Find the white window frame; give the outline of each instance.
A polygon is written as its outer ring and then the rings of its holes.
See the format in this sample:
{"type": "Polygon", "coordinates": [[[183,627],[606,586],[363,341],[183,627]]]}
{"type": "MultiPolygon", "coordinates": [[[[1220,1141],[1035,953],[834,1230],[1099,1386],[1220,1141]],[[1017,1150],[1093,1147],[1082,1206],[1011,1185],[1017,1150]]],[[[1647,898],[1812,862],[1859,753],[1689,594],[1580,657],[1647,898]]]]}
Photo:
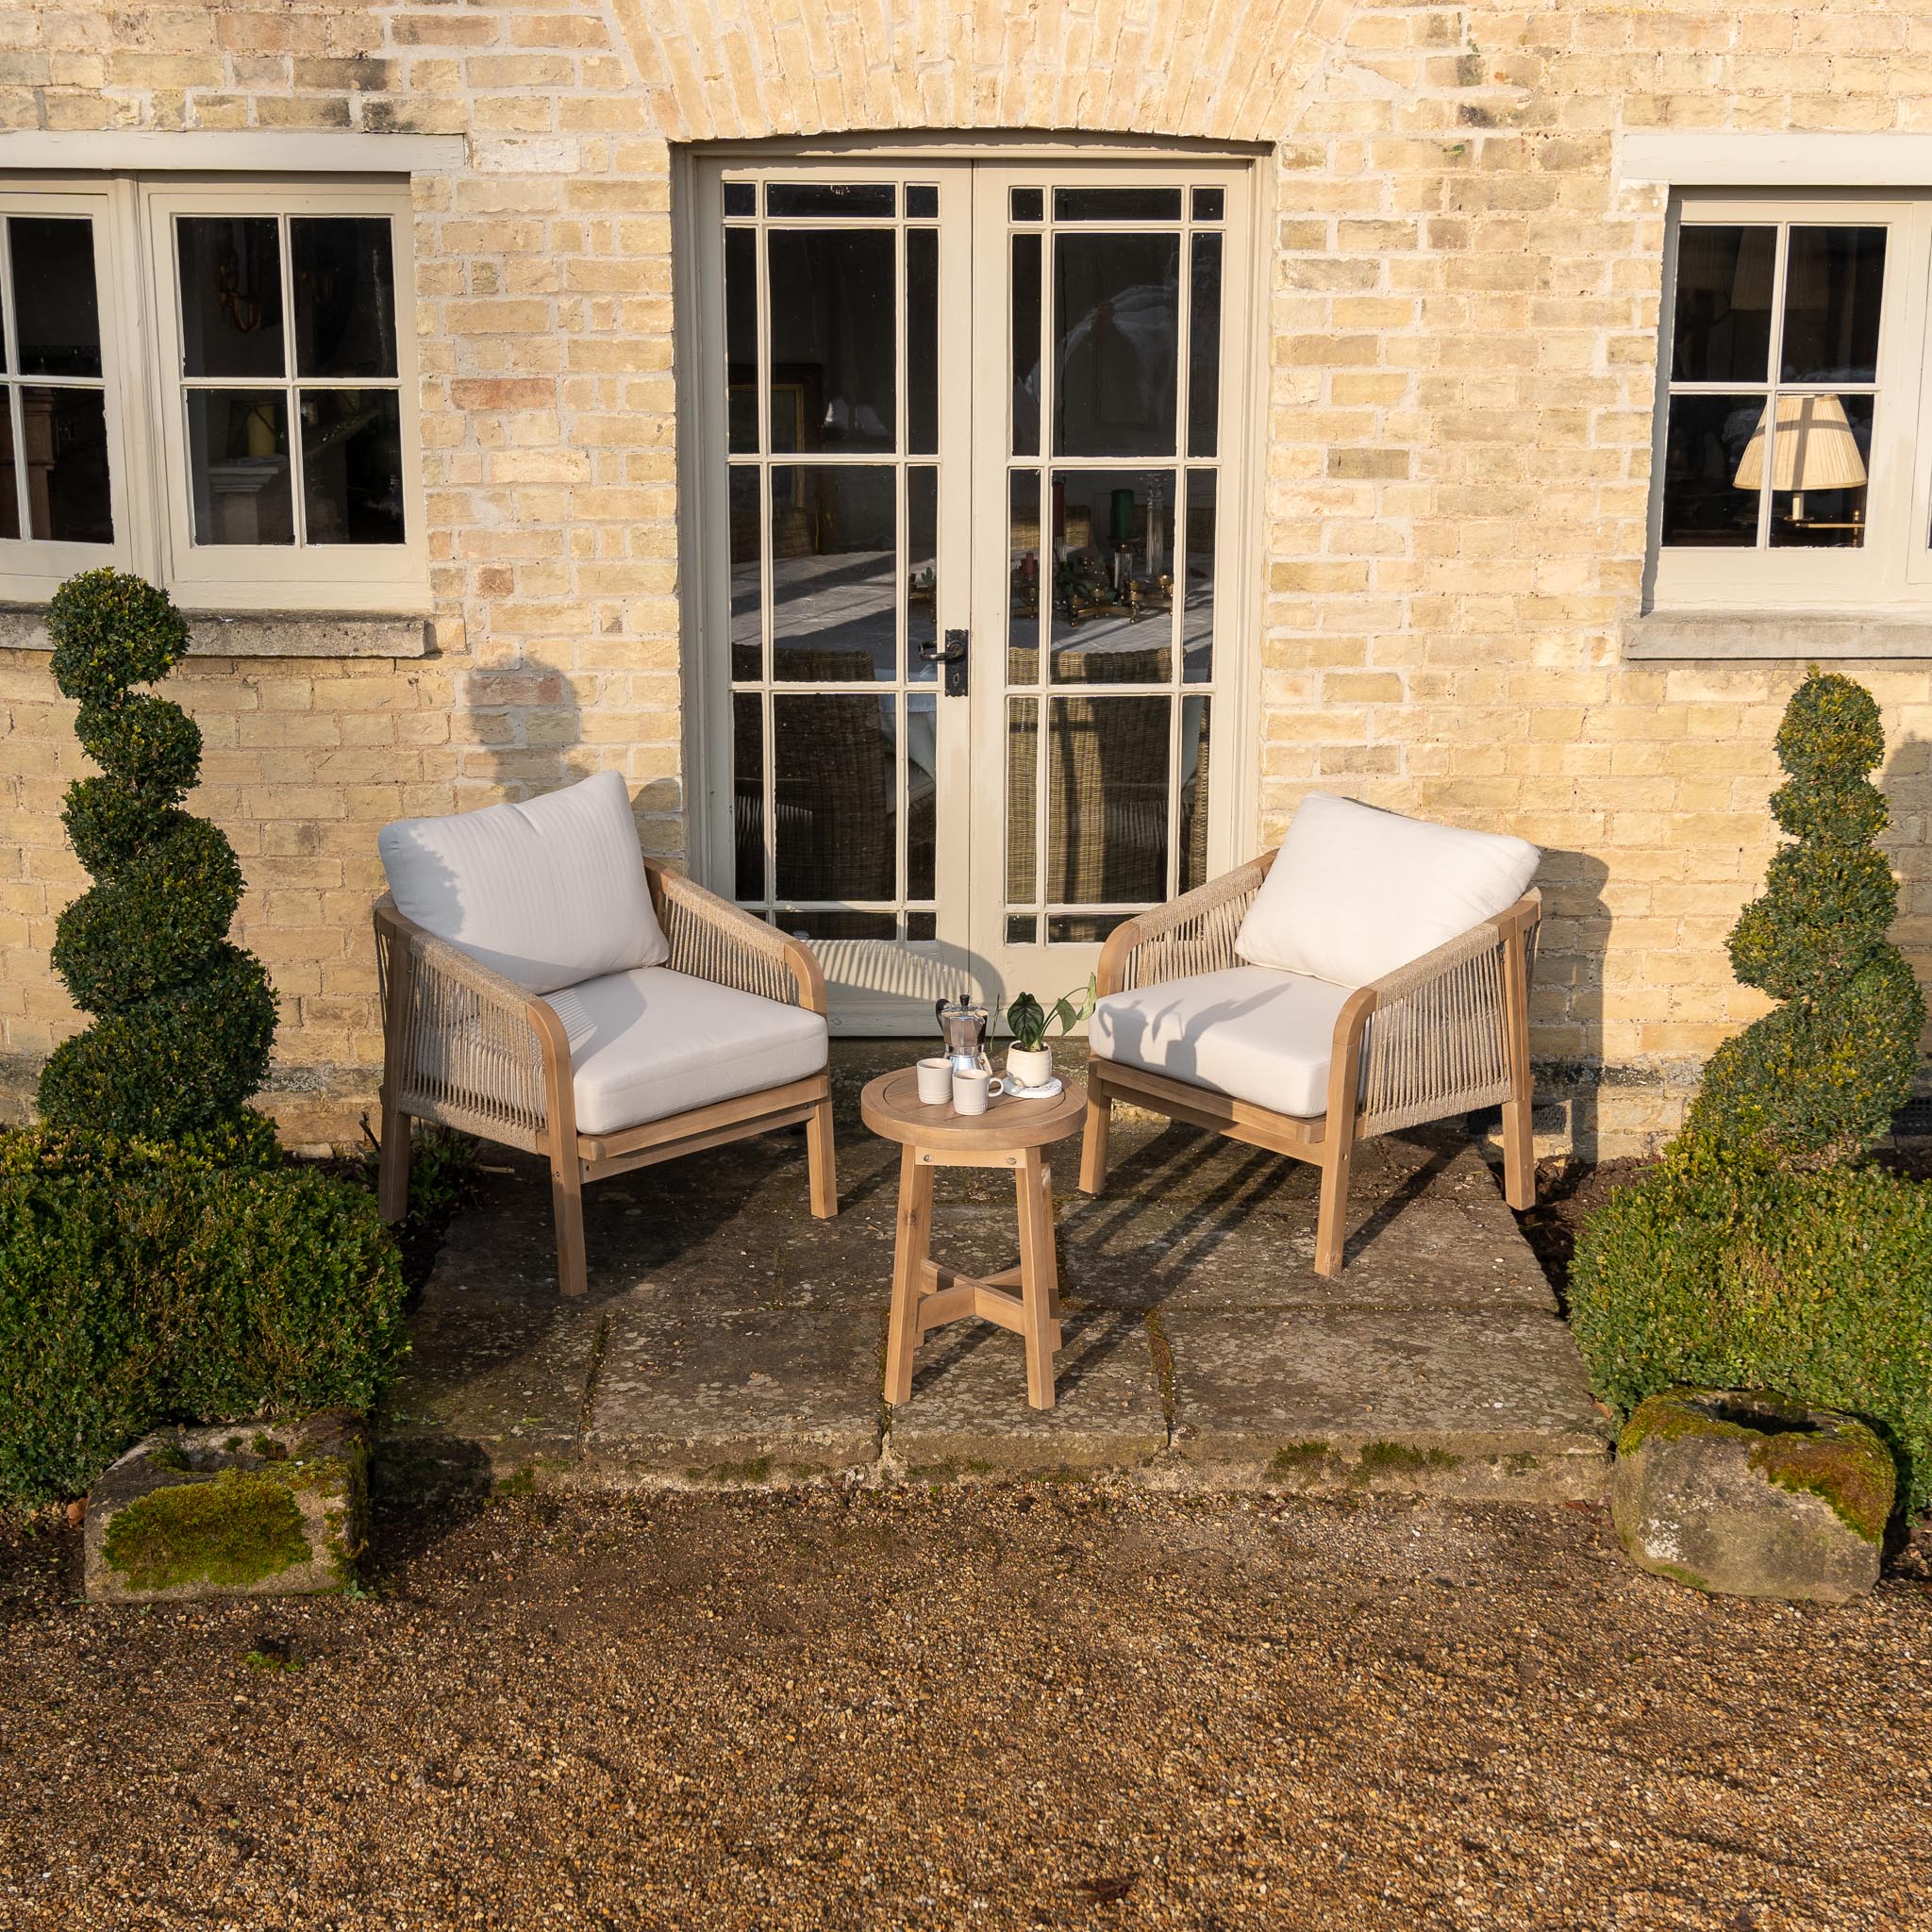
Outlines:
{"type": "MultiPolygon", "coordinates": [[[[1837,611],[1932,609],[1932,413],[1927,391],[1932,374],[1932,343],[1928,343],[1927,281],[1932,260],[1932,196],[1897,191],[1855,197],[1843,193],[1686,192],[1673,197],[1662,291],[1649,522],[1649,607],[1659,611],[1837,611]],[[1662,541],[1665,454],[1671,394],[1755,391],[1757,383],[1672,383],[1677,266],[1682,230],[1689,225],[1884,225],[1888,230],[1872,445],[1869,455],[1864,543],[1857,548],[1769,547],[1761,538],[1757,547],[1667,546],[1662,541]]],[[[1785,240],[1780,233],[1776,261],[1777,301],[1782,301],[1785,240]]],[[[1781,384],[1769,368],[1764,391],[1825,386],[1781,384]]]]}
{"type": "MultiPolygon", "coordinates": [[[[20,539],[0,539],[0,600],[42,602],[67,576],[95,567],[138,568],[132,532],[135,521],[125,414],[128,316],[121,297],[125,291],[112,270],[116,225],[113,196],[102,183],[42,181],[26,186],[0,186],[0,217],[87,218],[92,222],[113,528],[113,541],[103,544],[57,541],[31,538],[24,517],[20,539]]],[[[12,408],[11,390],[41,385],[42,380],[20,373],[16,345],[17,320],[10,275],[10,258],[0,250],[0,301],[4,301],[7,374],[0,407],[12,408]]],[[[26,460],[19,422],[13,431],[17,465],[26,460]]],[[[4,477],[0,489],[15,480],[4,477]]]]}
{"type": "MultiPolygon", "coordinates": [[[[208,612],[413,613],[430,608],[426,520],[423,484],[411,203],[407,177],[104,175],[59,177],[45,174],[0,175],[0,214],[88,213],[93,218],[114,530],[110,545],[58,544],[28,539],[0,541],[0,600],[39,604],[75,572],[103,565],[135,571],[168,589],[184,609],[208,612]],[[290,215],[387,217],[391,228],[406,540],[400,544],[200,545],[193,541],[174,221],[183,214],[265,215],[290,215]]],[[[293,334],[284,257],[286,326],[293,334]]],[[[292,391],[303,380],[291,373],[279,385],[292,391]]],[[[389,387],[384,379],[338,387],[389,387]]],[[[291,445],[301,432],[291,410],[291,445]]]]}

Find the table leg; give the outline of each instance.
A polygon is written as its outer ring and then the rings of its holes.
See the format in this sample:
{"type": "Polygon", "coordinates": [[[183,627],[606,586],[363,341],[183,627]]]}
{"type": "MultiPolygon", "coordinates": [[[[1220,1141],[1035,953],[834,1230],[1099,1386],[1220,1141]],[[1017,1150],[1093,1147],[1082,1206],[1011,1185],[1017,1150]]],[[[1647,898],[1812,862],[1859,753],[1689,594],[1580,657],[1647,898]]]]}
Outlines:
{"type": "Polygon", "coordinates": [[[933,1191],[933,1170],[918,1161],[914,1147],[902,1146],[895,1242],[895,1257],[885,1380],[885,1400],[891,1405],[903,1405],[910,1398],[914,1357],[919,1338],[916,1312],[924,1289],[923,1269],[929,1253],[933,1191]]]}
{"type": "Polygon", "coordinates": [[[1051,1408],[1055,1401],[1055,1356],[1060,1344],[1050,1181],[1039,1149],[1026,1149],[1015,1177],[1022,1254],[1022,1290],[1029,1404],[1036,1408],[1051,1408]]]}

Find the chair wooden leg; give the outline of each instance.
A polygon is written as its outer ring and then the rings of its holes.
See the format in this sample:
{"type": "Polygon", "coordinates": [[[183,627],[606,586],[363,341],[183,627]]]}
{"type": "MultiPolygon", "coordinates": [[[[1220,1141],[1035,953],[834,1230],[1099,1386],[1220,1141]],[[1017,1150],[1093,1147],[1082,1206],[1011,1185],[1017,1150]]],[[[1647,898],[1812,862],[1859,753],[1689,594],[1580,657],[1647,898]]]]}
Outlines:
{"type": "Polygon", "coordinates": [[[903,1405],[910,1398],[914,1356],[918,1342],[917,1310],[924,1289],[924,1271],[929,1249],[933,1191],[933,1168],[920,1163],[911,1145],[902,1146],[896,1225],[894,1267],[885,1379],[885,1401],[893,1406],[903,1405]]]}
{"type": "Polygon", "coordinates": [[[1521,1091],[1512,1094],[1503,1107],[1504,1190],[1508,1207],[1522,1212],[1536,1206],[1532,1108],[1532,1097],[1524,1081],[1521,1091]]]}
{"type": "Polygon", "coordinates": [[[391,1224],[402,1220],[408,1212],[411,1121],[408,1115],[385,1106],[380,1109],[380,1145],[378,1174],[378,1208],[381,1220],[391,1224]]]}
{"type": "Polygon", "coordinates": [[[807,1124],[810,1211],[814,1217],[822,1219],[836,1218],[839,1208],[832,1105],[829,1095],[818,1103],[807,1124]]]}
{"type": "Polygon", "coordinates": [[[1078,1183],[1084,1192],[1098,1195],[1104,1188],[1108,1162],[1112,1101],[1093,1072],[1090,1073],[1078,1183]]]}
{"type": "Polygon", "coordinates": [[[1342,1273],[1353,1138],[1344,1130],[1322,1162],[1314,1269],[1317,1274],[1332,1279],[1342,1273]]]}
{"type": "Polygon", "coordinates": [[[588,1290],[582,1200],[582,1168],[574,1149],[567,1153],[554,1151],[551,1158],[553,1205],[560,1292],[567,1296],[580,1296],[588,1290]]]}
{"type": "Polygon", "coordinates": [[[1053,1311],[1058,1300],[1050,1181],[1039,1149],[1026,1149],[1015,1174],[1022,1253],[1022,1297],[1029,1405],[1036,1409],[1050,1409],[1055,1404],[1055,1357],[1061,1342],[1060,1324],[1053,1311]]]}

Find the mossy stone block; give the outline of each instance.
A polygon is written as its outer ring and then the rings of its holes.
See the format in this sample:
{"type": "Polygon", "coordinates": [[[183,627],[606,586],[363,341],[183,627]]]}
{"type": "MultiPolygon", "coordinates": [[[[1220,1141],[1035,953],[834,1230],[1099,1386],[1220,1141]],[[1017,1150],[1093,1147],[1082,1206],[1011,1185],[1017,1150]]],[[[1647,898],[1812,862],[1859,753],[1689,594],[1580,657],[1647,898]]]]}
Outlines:
{"type": "Polygon", "coordinates": [[[1627,1552],[1641,1568],[1716,1593],[1796,1601],[1843,1602],[1869,1591],[1878,1577],[1883,1536],[1894,1501],[1896,1473],[1891,1454],[1872,1429],[1855,1418],[1759,1391],[1678,1390],[1650,1397],[1634,1411],[1620,1439],[1611,1489],[1613,1521],[1627,1552]]]}
{"type": "Polygon", "coordinates": [[[314,1594],[339,1591],[350,1583],[366,1534],[368,1440],[362,1417],[349,1410],[331,1410],[295,1422],[168,1428],[146,1438],[105,1472],[88,1499],[85,1540],[86,1591],[90,1601],[129,1603],[238,1595],[314,1594]]]}

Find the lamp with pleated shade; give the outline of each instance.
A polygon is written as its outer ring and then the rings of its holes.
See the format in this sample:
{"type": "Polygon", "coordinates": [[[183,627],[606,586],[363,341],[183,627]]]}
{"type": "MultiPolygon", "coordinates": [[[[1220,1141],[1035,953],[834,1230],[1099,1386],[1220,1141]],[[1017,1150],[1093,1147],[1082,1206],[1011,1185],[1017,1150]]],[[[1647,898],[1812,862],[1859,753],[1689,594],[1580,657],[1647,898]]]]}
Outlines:
{"type": "MultiPolygon", "coordinates": [[[[1803,521],[1803,492],[1857,488],[1867,483],[1867,470],[1840,400],[1834,394],[1809,395],[1786,393],[1777,397],[1772,484],[1774,491],[1793,493],[1793,520],[1803,521]]],[[[1734,478],[1735,488],[1757,491],[1763,482],[1767,408],[1749,439],[1734,478]]]]}

